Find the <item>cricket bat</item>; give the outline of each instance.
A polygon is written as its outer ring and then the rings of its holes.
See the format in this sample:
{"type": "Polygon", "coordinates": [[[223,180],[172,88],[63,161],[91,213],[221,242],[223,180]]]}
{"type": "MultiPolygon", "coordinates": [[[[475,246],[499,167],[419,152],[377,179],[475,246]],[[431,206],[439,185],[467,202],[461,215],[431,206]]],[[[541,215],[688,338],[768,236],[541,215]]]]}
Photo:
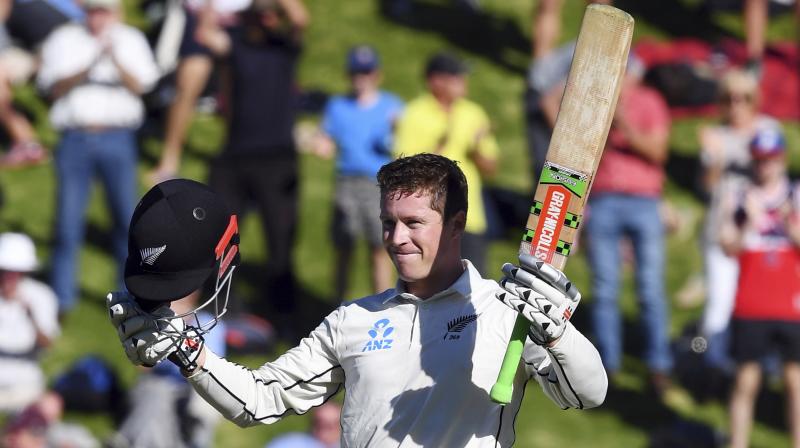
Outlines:
{"type": "MultiPolygon", "coordinates": [[[[580,227],[582,214],[613,118],[625,70],[635,21],[630,15],[616,8],[605,5],[589,5],[583,18],[563,96],[548,150],[544,168],[541,174],[520,247],[519,254],[528,254],[563,270],[580,227]]],[[[530,322],[524,316],[518,316],[497,380],[489,395],[496,403],[509,404],[512,397],[512,384],[518,368],[530,322]]],[[[566,308],[563,317],[566,321],[574,309],[566,308]]]]}

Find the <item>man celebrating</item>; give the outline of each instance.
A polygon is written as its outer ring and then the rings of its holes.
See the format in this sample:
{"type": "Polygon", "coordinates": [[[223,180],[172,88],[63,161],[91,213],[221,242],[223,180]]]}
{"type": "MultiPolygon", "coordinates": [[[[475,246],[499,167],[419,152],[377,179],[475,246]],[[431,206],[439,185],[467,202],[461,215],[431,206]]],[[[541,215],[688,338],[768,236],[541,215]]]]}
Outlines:
{"type": "Polygon", "coordinates": [[[562,274],[550,266],[524,257],[522,268],[504,265],[503,287],[482,277],[469,261],[461,259],[461,241],[467,217],[467,182],[455,161],[428,153],[397,159],[379,170],[383,242],[400,278],[395,288],[339,306],[300,344],[275,360],[251,371],[203,349],[201,329],[186,327],[163,306],[148,314],[136,304],[172,300],[165,291],[184,293],[172,284],[199,287],[198,272],[218,272],[216,278],[229,278],[231,269],[226,263],[236,251],[230,225],[225,232],[224,214],[203,204],[191,190],[207,190],[189,181],[154,188],[142,201],[131,225],[130,293],[113,293],[108,295],[109,312],[130,361],[149,366],[167,358],[179,364],[195,389],[227,418],[241,426],[275,422],[289,413],[302,414],[323,403],[345,386],[345,400],[341,418],[343,446],[508,447],[514,443],[514,423],[527,379],[535,378],[547,396],[563,409],[596,407],[604,400],[608,382],[597,350],[571,323],[557,319],[554,304],[576,306],[581,294],[557,288],[543,279],[562,274]],[[531,339],[525,347],[524,361],[514,381],[514,394],[509,409],[492,402],[488,393],[496,378],[518,309],[531,321],[531,339]],[[195,232],[202,235],[207,222],[222,236],[220,243],[207,246],[207,260],[206,271],[196,264],[182,272],[176,269],[182,246],[161,240],[163,234],[195,232]],[[153,251],[140,249],[167,246],[151,265],[153,251]],[[204,220],[191,219],[199,208],[204,220]],[[170,227],[170,232],[162,232],[159,226],[170,227]]]}

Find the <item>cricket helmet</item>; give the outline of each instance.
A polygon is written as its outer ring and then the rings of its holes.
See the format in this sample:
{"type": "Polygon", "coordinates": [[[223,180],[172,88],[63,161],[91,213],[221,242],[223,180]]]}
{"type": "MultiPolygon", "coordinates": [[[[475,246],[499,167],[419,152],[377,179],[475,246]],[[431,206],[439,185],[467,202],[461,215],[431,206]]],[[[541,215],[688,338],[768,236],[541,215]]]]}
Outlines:
{"type": "Polygon", "coordinates": [[[196,308],[173,317],[192,317],[196,322],[188,322],[197,332],[204,333],[213,327],[226,311],[233,274],[239,263],[237,218],[229,210],[223,199],[206,185],[188,179],[174,179],[157,184],[145,194],[134,210],[129,229],[128,252],[124,275],[125,285],[144,311],[148,312],[189,295],[196,291],[213,285],[213,292],[210,298],[201,300],[196,308]],[[211,314],[212,318],[201,321],[197,313],[201,311],[211,314]]]}

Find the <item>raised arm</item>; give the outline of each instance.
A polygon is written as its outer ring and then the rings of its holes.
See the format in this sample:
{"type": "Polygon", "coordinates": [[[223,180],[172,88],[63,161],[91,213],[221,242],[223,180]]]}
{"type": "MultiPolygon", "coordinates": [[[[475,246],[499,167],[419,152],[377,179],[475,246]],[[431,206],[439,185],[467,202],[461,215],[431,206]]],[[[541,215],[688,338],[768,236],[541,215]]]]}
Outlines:
{"type": "Polygon", "coordinates": [[[344,381],[344,374],[338,363],[334,348],[334,341],[339,315],[339,310],[333,312],[301,343],[276,360],[252,370],[218,357],[204,346],[202,336],[192,333],[181,318],[176,318],[169,308],[161,307],[151,313],[143,312],[128,293],[111,293],[108,297],[109,314],[127,356],[133,364],[149,366],[168,360],[179,366],[197,392],[225,417],[240,426],[248,426],[260,423],[272,423],[291,413],[301,414],[323,403],[340,389],[344,381]]]}

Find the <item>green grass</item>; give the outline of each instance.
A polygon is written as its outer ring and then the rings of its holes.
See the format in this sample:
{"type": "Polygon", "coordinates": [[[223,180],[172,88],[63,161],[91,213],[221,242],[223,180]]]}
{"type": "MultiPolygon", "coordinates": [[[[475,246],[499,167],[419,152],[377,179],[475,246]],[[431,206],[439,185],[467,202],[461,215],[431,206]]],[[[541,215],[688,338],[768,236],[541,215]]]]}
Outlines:
{"type": "MultiPolygon", "coordinates": [[[[342,61],[349,45],[366,42],[377,46],[385,64],[385,86],[408,100],[422,90],[421,70],[427,55],[441,48],[452,48],[462,53],[472,65],[470,96],[488,110],[502,148],[501,171],[493,183],[522,191],[530,187],[521,105],[532,4],[527,0],[482,0],[483,7],[493,15],[471,27],[447,10],[450,0],[417,2],[430,15],[413,26],[396,23],[380,15],[378,0],[337,2],[321,0],[307,0],[313,17],[300,70],[300,85],[339,93],[346,88],[342,61]]],[[[532,385],[517,421],[518,446],[559,447],[563,446],[624,447],[646,447],[652,431],[667,427],[678,418],[725,430],[725,407],[717,401],[703,404],[679,403],[665,407],[656,405],[643,394],[643,367],[635,356],[628,356],[617,390],[602,408],[589,411],[559,411],[532,385]]],[[[115,366],[128,386],[134,382],[138,371],[129,365],[106,318],[103,302],[104,293],[114,287],[114,264],[105,248],[87,245],[80,256],[80,305],[64,322],[63,335],[42,361],[50,378],[84,353],[98,353],[115,366]]],[[[331,298],[333,291],[333,252],[326,232],[331,220],[330,199],[333,167],[331,163],[302,155],[301,218],[295,256],[296,273],[304,289],[318,297],[331,298]]],[[[0,215],[0,230],[22,230],[35,237],[42,260],[49,260],[55,187],[51,164],[22,171],[0,172],[0,181],[6,196],[0,215]]],[[[218,118],[200,116],[194,122],[181,175],[200,180],[206,179],[208,157],[217,152],[225,130],[218,118]]],[[[701,267],[696,220],[688,236],[671,235],[667,244],[667,283],[669,298],[701,267]]],[[[259,446],[280,432],[305,429],[308,417],[291,417],[273,425],[242,430],[227,422],[221,424],[217,436],[218,446],[259,446]]],[[[697,157],[696,130],[703,120],[676,121],[670,143],[675,157],[697,157]]],[[[256,264],[266,259],[257,218],[251,215],[242,222],[243,261],[256,264]]],[[[18,90],[17,98],[37,116],[37,127],[44,142],[53,146],[57,137],[46,124],[46,109],[30,87],[18,90]]],[[[688,187],[672,179],[667,186],[667,201],[699,219],[703,211],[688,187]]],[[[753,431],[753,447],[787,446],[789,441],[782,427],[758,422],[753,431]]],[[[349,298],[370,293],[364,247],[354,264],[349,298]]],[[[499,269],[487,275],[497,277],[501,263],[515,258],[516,241],[505,241],[491,246],[488,266],[499,269]]],[[[584,1],[565,1],[563,41],[576,35],[584,1]]],[[[93,195],[87,220],[95,227],[105,231],[110,223],[98,188],[93,195]]],[[[635,322],[637,310],[630,270],[626,269],[621,303],[626,319],[635,322]]],[[[685,310],[672,306],[671,334],[676,337],[685,325],[699,317],[700,308],[685,310]]],[[[568,268],[568,274],[588,295],[589,274],[580,251],[568,268]]],[[[100,438],[112,431],[109,418],[71,414],[67,417],[87,424],[100,438]]],[[[665,38],[671,33],[639,16],[635,38],[665,38]]],[[[800,127],[789,125],[793,172],[800,170],[800,127]]],[[[728,14],[714,19],[726,33],[741,35],[740,18],[728,14]]],[[[792,29],[784,16],[770,29],[770,39],[792,39],[792,29]]],[[[256,298],[257,289],[240,278],[235,288],[244,298],[256,298]]],[[[277,356],[278,352],[236,360],[254,367],[277,356]]],[[[150,141],[142,150],[151,157],[158,154],[160,142],[150,141]]],[[[143,162],[139,170],[142,175],[151,167],[143,162]]],[[[693,7],[698,1],[683,1],[678,4],[693,7]]]]}

